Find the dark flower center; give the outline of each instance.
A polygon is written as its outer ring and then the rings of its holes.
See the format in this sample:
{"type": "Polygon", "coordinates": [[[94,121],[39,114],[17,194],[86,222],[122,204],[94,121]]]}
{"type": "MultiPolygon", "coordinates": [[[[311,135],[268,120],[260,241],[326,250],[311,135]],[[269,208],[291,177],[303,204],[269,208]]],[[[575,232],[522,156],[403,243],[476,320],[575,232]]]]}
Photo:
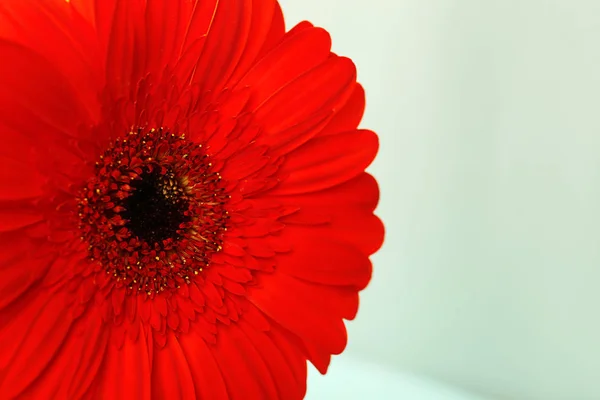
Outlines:
{"type": "Polygon", "coordinates": [[[125,227],[129,229],[134,235],[148,243],[160,243],[168,239],[176,240],[180,238],[178,232],[180,225],[191,220],[189,216],[184,215],[185,211],[189,208],[189,204],[184,195],[184,190],[180,186],[172,173],[167,175],[161,175],[157,169],[150,173],[145,172],[136,179],[131,182],[132,192],[124,201],[124,210],[120,215],[127,221],[125,227]]]}
{"type": "Polygon", "coordinates": [[[201,145],[188,140],[184,136],[166,132],[162,129],[146,131],[138,129],[119,139],[107,149],[96,164],[95,174],[82,189],[78,199],[81,239],[88,244],[89,257],[95,272],[103,270],[115,287],[124,287],[130,293],[143,293],[154,296],[164,291],[175,290],[190,282],[205,268],[209,266],[213,254],[221,250],[222,239],[229,217],[225,207],[230,197],[225,191],[224,183],[201,145]]]}

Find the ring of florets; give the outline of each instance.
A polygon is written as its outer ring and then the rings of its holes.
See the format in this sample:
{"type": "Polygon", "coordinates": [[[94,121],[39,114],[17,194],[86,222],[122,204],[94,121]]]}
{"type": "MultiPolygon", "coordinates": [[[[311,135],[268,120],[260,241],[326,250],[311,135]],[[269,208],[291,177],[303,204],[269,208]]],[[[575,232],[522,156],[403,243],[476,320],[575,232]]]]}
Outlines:
{"type": "Polygon", "coordinates": [[[115,285],[134,293],[144,293],[151,296],[189,284],[193,278],[209,265],[212,254],[222,249],[222,239],[229,217],[226,206],[229,197],[224,188],[224,182],[201,145],[186,139],[185,135],[177,135],[161,129],[133,130],[125,137],[117,139],[103,154],[95,166],[95,174],[81,190],[77,200],[81,239],[88,244],[88,259],[114,278],[115,285]]]}

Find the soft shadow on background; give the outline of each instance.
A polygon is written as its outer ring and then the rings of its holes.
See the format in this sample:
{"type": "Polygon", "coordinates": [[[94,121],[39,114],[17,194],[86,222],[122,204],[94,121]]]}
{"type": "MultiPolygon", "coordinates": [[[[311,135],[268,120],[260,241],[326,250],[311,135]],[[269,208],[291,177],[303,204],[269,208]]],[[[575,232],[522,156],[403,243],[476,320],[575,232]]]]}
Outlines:
{"type": "MultiPolygon", "coordinates": [[[[376,363],[392,372],[420,374],[491,398],[557,400],[600,399],[600,312],[600,2],[596,0],[359,0],[280,0],[290,25],[306,18],[332,32],[334,52],[352,57],[359,67],[359,79],[367,89],[368,108],[363,125],[380,133],[381,154],[371,169],[381,184],[382,197],[379,212],[387,227],[386,246],[374,257],[375,269],[372,285],[365,291],[358,319],[349,324],[349,352],[333,361],[332,374],[350,369],[351,359],[376,363]]],[[[343,393],[343,385],[332,377],[330,398],[343,393]]],[[[310,378],[314,387],[322,381],[310,378]]]]}

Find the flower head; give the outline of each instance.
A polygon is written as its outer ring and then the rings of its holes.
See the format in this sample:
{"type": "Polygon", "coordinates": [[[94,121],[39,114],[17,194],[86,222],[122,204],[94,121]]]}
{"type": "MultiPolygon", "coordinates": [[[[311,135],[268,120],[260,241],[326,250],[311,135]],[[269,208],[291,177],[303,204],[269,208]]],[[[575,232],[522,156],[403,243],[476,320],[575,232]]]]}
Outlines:
{"type": "Polygon", "coordinates": [[[343,319],[355,318],[359,294],[371,277],[370,255],[382,245],[383,227],[373,212],[379,199],[376,181],[364,171],[377,153],[378,141],[374,132],[356,129],[364,111],[364,93],[351,60],[331,53],[328,33],[304,21],[286,33],[281,12],[276,0],[0,0],[0,241],[0,393],[7,398],[299,399],[305,395],[307,359],[325,374],[332,354],[342,353],[347,341],[343,319]]]}

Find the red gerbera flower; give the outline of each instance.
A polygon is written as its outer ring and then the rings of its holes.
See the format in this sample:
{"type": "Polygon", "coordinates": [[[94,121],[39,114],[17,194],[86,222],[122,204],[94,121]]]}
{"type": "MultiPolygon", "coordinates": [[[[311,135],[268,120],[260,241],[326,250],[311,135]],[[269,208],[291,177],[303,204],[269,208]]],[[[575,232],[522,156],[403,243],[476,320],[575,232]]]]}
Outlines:
{"type": "Polygon", "coordinates": [[[96,398],[107,399],[300,399],[305,393],[307,359],[324,374],[332,355],[342,352],[347,342],[343,319],[353,319],[358,308],[358,292],[367,285],[372,271],[368,257],[382,244],[383,226],[373,212],[378,200],[377,183],[364,171],[377,153],[378,141],[374,132],[356,129],[364,108],[364,95],[351,60],[331,53],[328,33],[304,21],[286,33],[280,8],[275,0],[0,0],[0,326],[0,398],[62,399],[96,398]]]}

